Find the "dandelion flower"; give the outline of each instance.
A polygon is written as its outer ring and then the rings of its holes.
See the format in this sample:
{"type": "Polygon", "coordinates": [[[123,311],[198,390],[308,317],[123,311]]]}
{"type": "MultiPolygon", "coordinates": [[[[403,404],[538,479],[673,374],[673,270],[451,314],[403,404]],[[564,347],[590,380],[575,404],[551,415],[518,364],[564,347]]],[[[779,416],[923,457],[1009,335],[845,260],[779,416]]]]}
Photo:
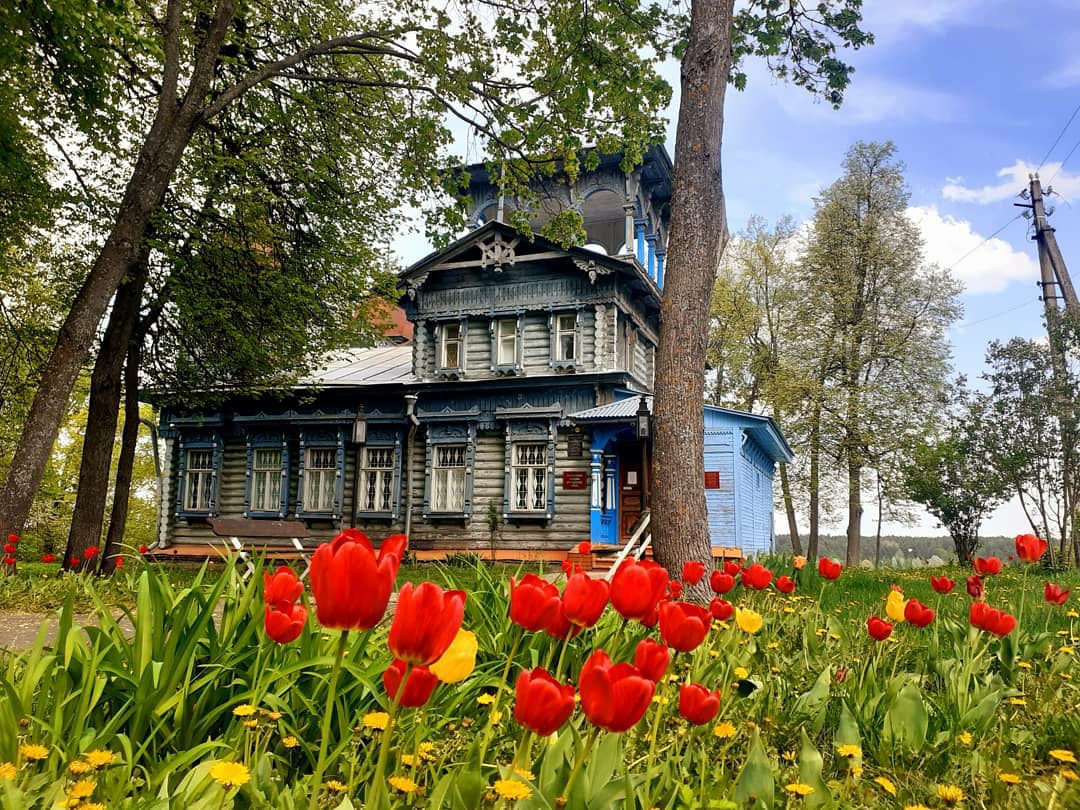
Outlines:
{"type": "Polygon", "coordinates": [[[361,722],[364,727],[381,730],[385,730],[389,719],[388,713],[384,712],[372,712],[364,715],[361,722]]]}
{"type": "Polygon", "coordinates": [[[17,770],[14,764],[10,762],[0,762],[0,780],[14,780],[17,774],[17,770]]]}
{"type": "Polygon", "coordinates": [[[67,791],[67,795],[71,798],[81,799],[90,797],[96,788],[96,781],[92,779],[83,779],[74,783],[67,791]]]}
{"type": "Polygon", "coordinates": [[[401,757],[401,765],[408,767],[412,767],[416,765],[418,761],[416,756],[409,754],[403,754],[401,757]]]}
{"type": "Polygon", "coordinates": [[[324,783],[324,787],[329,791],[333,793],[343,793],[347,790],[347,786],[338,780],[329,780],[324,783]]]}
{"type": "Polygon", "coordinates": [[[410,794],[415,792],[419,789],[419,785],[409,778],[395,775],[388,778],[388,783],[395,789],[403,793],[410,794]]]}
{"type": "Polygon", "coordinates": [[[1033,665],[1028,662],[1024,661],[1018,661],[1017,664],[1018,667],[1027,670],[1033,669],[1033,665]]]}
{"type": "Polygon", "coordinates": [[[785,790],[792,794],[804,797],[813,793],[815,789],[811,786],[803,783],[793,783],[785,786],[785,790]]]}
{"type": "Polygon", "coordinates": [[[89,803],[83,802],[78,805],[78,810],[107,810],[107,807],[104,803],[94,802],[89,803]]]}
{"type": "Polygon", "coordinates": [[[435,757],[434,755],[435,747],[433,743],[424,741],[420,743],[418,747],[418,753],[421,759],[428,761],[434,761],[435,757]]]}
{"type": "Polygon", "coordinates": [[[98,768],[113,764],[117,758],[115,753],[106,749],[96,749],[85,753],[84,760],[95,768],[98,768]]]}
{"type": "Polygon", "coordinates": [[[1009,701],[1011,705],[1018,706],[1027,706],[1025,698],[1012,697],[1009,701]]]}
{"type": "Polygon", "coordinates": [[[247,766],[241,763],[221,760],[214,763],[209,770],[210,777],[227,789],[241,787],[250,780],[250,772],[247,766]]]}
{"type": "Polygon", "coordinates": [[[725,721],[716,725],[713,730],[713,734],[718,738],[723,739],[732,738],[737,734],[737,730],[735,726],[729,722],[725,721]]]}
{"type": "Polygon", "coordinates": [[[496,726],[500,724],[502,719],[503,712],[499,710],[495,710],[491,712],[490,718],[490,722],[492,726],[496,726]]]}
{"type": "Polygon", "coordinates": [[[495,696],[491,693],[483,693],[477,697],[477,703],[481,705],[489,705],[495,702],[495,696]]]}
{"type": "Polygon", "coordinates": [[[299,746],[299,740],[294,736],[290,735],[285,737],[281,740],[282,744],[286,749],[291,749],[299,746]]]}
{"type": "Polygon", "coordinates": [[[252,730],[257,729],[259,725],[259,721],[255,718],[253,718],[242,721],[242,725],[247,729],[252,730]]]}
{"type": "Polygon", "coordinates": [[[872,780],[876,783],[887,793],[892,796],[897,796],[897,789],[894,783],[886,777],[880,776],[872,780]]]}
{"type": "Polygon", "coordinates": [[[858,765],[853,765],[850,770],[851,775],[856,779],[860,778],[863,772],[863,767],[858,765]]]}
{"type": "Polygon", "coordinates": [[[782,758],[789,762],[793,762],[796,760],[797,756],[796,752],[793,750],[789,751],[782,752],[782,758]]]}
{"type": "Polygon", "coordinates": [[[1024,780],[1019,775],[1007,772],[1003,772],[998,775],[999,782],[1000,781],[1007,784],[1020,784],[1024,780]]]}
{"type": "Polygon", "coordinates": [[[939,785],[937,789],[937,795],[939,799],[950,805],[956,804],[964,799],[964,795],[961,789],[954,785],[939,785]]]}
{"type": "Polygon", "coordinates": [[[973,738],[970,732],[964,731],[958,735],[958,739],[962,744],[967,745],[971,745],[973,741],[973,738]]]}
{"type": "Polygon", "coordinates": [[[24,744],[19,746],[19,755],[28,760],[35,761],[46,759],[49,755],[49,749],[43,745],[39,744],[24,744]]]}
{"type": "Polygon", "coordinates": [[[1077,760],[1074,754],[1070,750],[1064,749],[1053,749],[1048,752],[1049,756],[1058,761],[1071,764],[1076,764],[1077,760]]]}
{"type": "MultiPolygon", "coordinates": [[[[1078,776],[1076,772],[1068,768],[1063,768],[1060,773],[1061,776],[1068,781],[1075,782],[1080,780],[1080,776],[1078,776]]],[[[0,772],[2,772],[2,766],[0,766],[0,772]]]]}
{"type": "Polygon", "coordinates": [[[915,805],[906,805],[903,810],[932,810],[927,806],[920,804],[915,805]]]}
{"type": "Polygon", "coordinates": [[[513,768],[514,773],[526,780],[530,781],[535,780],[535,775],[530,771],[524,768],[517,766],[513,768]]]}
{"type": "Polygon", "coordinates": [[[280,720],[283,714],[279,711],[266,711],[264,713],[267,718],[273,721],[280,720]]]}
{"type": "Polygon", "coordinates": [[[744,679],[749,676],[749,672],[746,668],[741,666],[734,667],[734,674],[736,678],[744,679]]]}
{"type": "Polygon", "coordinates": [[[529,786],[518,780],[506,779],[495,780],[493,788],[498,797],[511,801],[515,801],[521,799],[527,799],[532,796],[532,792],[529,786]]]}
{"type": "Polygon", "coordinates": [[[233,709],[233,715],[237,717],[249,717],[255,714],[257,710],[256,707],[250,704],[241,704],[233,709]]]}
{"type": "Polygon", "coordinates": [[[93,765],[87,761],[83,760],[76,760],[69,763],[68,768],[69,772],[74,775],[80,775],[88,773],[94,770],[93,765]]]}
{"type": "Polygon", "coordinates": [[[850,758],[862,756],[861,746],[850,744],[843,744],[838,746],[838,754],[843,757],[850,758]]]}

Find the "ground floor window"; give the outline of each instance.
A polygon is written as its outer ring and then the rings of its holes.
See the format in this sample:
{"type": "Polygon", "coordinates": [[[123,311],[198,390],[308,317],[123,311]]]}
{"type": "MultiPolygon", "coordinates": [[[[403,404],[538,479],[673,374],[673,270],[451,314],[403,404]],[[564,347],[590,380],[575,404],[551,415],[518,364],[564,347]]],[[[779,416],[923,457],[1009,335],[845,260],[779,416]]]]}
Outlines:
{"type": "Polygon", "coordinates": [[[213,482],[214,456],[213,449],[187,451],[185,479],[184,502],[184,511],[195,512],[208,512],[210,508],[213,482]]]}
{"type": "Polygon", "coordinates": [[[513,445],[512,454],[511,483],[513,491],[511,501],[513,512],[545,512],[547,507],[547,453],[548,447],[546,443],[528,443],[520,442],[513,445]]]}
{"type": "Polygon", "coordinates": [[[282,468],[282,449],[266,448],[256,448],[252,455],[252,475],[250,511],[257,512],[279,512],[281,504],[282,468]]]}
{"type": "Polygon", "coordinates": [[[363,451],[360,487],[360,512],[391,512],[393,505],[394,464],[395,452],[394,447],[365,447],[363,451]]]}
{"type": "Polygon", "coordinates": [[[309,448],[306,452],[304,475],[304,498],[303,503],[305,512],[333,512],[335,504],[337,466],[337,450],[333,448],[309,448]]]}
{"type": "Polygon", "coordinates": [[[463,512],[465,503],[466,445],[439,445],[434,448],[434,461],[432,473],[431,511],[446,513],[463,512]]]}

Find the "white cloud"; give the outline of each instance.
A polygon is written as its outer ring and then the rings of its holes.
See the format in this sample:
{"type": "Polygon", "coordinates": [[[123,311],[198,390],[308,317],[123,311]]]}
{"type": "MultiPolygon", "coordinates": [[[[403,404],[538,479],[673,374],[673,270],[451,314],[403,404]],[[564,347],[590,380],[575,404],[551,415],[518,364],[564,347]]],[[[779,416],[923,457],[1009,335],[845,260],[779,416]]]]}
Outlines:
{"type": "Polygon", "coordinates": [[[923,237],[926,259],[944,268],[952,268],[952,275],[963,283],[967,293],[992,293],[1001,291],[1014,281],[1032,280],[1038,278],[1038,266],[1033,256],[1015,249],[1005,239],[993,238],[982,244],[984,236],[973,230],[970,222],[941,214],[935,206],[915,206],[908,209],[908,216],[919,228],[923,237]]]}
{"type": "MultiPolygon", "coordinates": [[[[963,178],[948,178],[942,189],[942,194],[945,199],[982,204],[986,204],[1000,202],[1014,196],[1029,184],[1029,175],[1035,172],[1036,165],[1017,159],[1011,166],[1003,167],[995,175],[1005,179],[998,183],[984,185],[980,187],[970,187],[964,184],[963,178]]],[[[1064,199],[1080,197],[1080,176],[1061,170],[1061,162],[1052,162],[1043,165],[1040,172],[1044,185],[1049,178],[1053,178],[1052,189],[1064,199]]]]}

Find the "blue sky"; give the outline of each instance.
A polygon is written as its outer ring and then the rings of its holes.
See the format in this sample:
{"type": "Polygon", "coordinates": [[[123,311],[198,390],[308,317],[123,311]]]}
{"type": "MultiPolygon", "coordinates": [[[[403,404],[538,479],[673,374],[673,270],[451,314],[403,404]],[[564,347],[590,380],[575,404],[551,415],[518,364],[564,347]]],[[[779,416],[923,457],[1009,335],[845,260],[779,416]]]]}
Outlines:
{"type": "MultiPolygon", "coordinates": [[[[1080,0],[1043,0],[1037,3],[1008,0],[866,0],[866,27],[876,35],[876,45],[846,55],[856,69],[844,106],[838,111],[813,99],[806,91],[774,80],[760,63],[748,63],[749,83],[745,92],[728,91],[724,140],[724,180],[730,228],[738,232],[753,213],[772,221],[788,213],[800,221],[812,215],[814,194],[837,178],[845,151],[857,140],[893,140],[906,167],[913,217],[923,230],[927,259],[949,268],[965,284],[963,321],[951,331],[955,368],[973,378],[979,374],[987,341],[1015,336],[1036,337],[1043,333],[1036,253],[1025,219],[1012,221],[994,238],[964,256],[1019,212],[1012,204],[1080,101],[1080,0]]],[[[1073,274],[1080,279],[1080,121],[1078,114],[1039,172],[1061,196],[1050,201],[1057,209],[1051,220],[1067,263],[1074,256],[1073,274]],[[1074,146],[1078,147],[1062,169],[1061,162],[1074,146]]],[[[1017,504],[1008,504],[984,526],[984,534],[1014,534],[1028,529],[1017,504]]],[[[427,251],[417,239],[405,237],[395,244],[406,262],[427,251]]],[[[886,525],[886,530],[910,533],[940,532],[926,515],[913,526],[886,525]]],[[[677,93],[669,115],[668,149],[673,151],[677,93]]],[[[663,68],[677,92],[677,65],[663,68]]],[[[866,531],[876,517],[868,508],[863,527],[866,531]]]]}

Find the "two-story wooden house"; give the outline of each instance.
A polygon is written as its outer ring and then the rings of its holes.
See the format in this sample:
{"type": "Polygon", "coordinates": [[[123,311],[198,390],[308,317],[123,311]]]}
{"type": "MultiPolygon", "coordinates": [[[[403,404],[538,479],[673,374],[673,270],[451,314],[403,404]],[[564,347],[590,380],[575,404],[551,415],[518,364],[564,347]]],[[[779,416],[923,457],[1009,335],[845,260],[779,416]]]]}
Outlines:
{"type": "MultiPolygon", "coordinates": [[[[672,171],[669,155],[658,146],[635,172],[623,172],[613,155],[575,182],[548,189],[534,227],[555,208],[570,206],[581,212],[589,243],[565,249],[542,238],[526,239],[504,222],[514,201],[502,199],[482,167],[472,167],[473,228],[453,244],[418,261],[401,275],[402,305],[411,327],[411,340],[342,354],[298,388],[295,398],[237,399],[213,413],[162,412],[160,428],[166,444],[159,545],[181,549],[231,536],[329,538],[342,527],[359,526],[375,537],[405,530],[413,550],[492,550],[492,542],[505,558],[534,552],[556,557],[581,540],[614,544],[626,539],[647,509],[650,441],[639,438],[638,424],[651,403],[672,171]]],[[[706,413],[706,487],[713,544],[753,552],[769,549],[772,541],[772,469],[792,456],[776,425],[766,417],[709,407],[706,413]]]]}

